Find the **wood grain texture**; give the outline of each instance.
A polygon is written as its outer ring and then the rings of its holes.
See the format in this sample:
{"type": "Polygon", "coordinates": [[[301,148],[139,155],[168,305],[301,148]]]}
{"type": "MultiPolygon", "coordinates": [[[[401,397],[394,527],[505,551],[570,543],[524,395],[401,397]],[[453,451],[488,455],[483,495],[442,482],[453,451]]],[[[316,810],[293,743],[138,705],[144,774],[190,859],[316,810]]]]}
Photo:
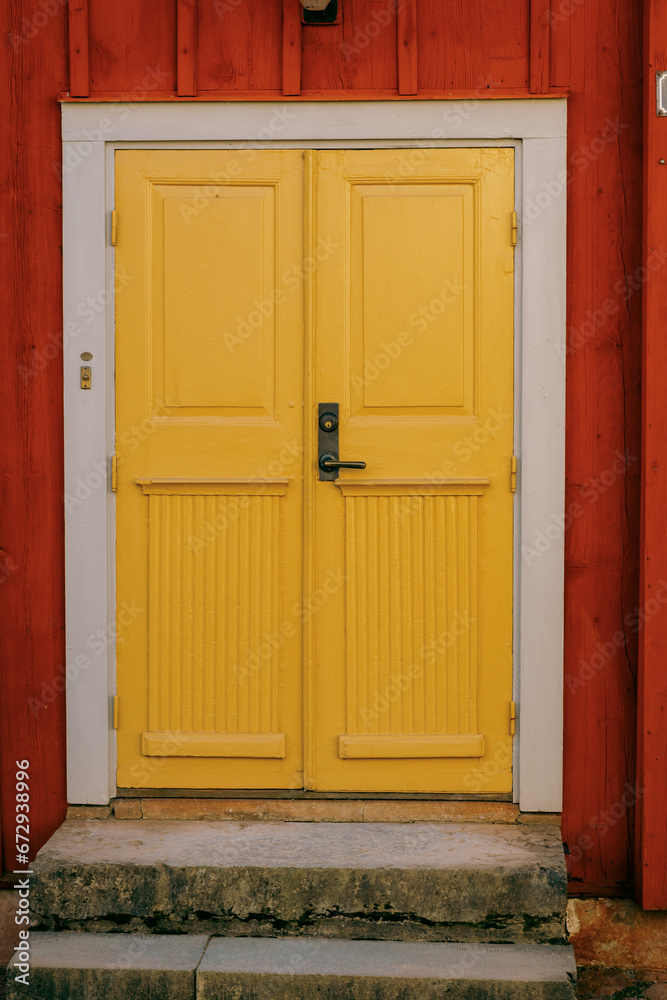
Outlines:
{"type": "Polygon", "coordinates": [[[413,95],[417,93],[418,87],[417,15],[417,0],[405,0],[397,6],[398,56],[398,90],[401,95],[413,95]]]}
{"type": "Polygon", "coordinates": [[[196,94],[197,21],[197,0],[177,0],[177,91],[179,96],[192,96],[196,94]]]}
{"type": "Polygon", "coordinates": [[[549,85],[549,57],[550,35],[549,21],[550,9],[550,0],[530,0],[530,93],[544,93],[548,91],[549,85]]]}
{"type": "Polygon", "coordinates": [[[469,90],[480,96],[487,90],[519,88],[528,93],[529,65],[529,0],[515,0],[510,4],[495,0],[485,3],[468,4],[463,0],[446,0],[440,3],[425,3],[420,0],[418,7],[418,81],[420,94],[427,90],[469,90]]]}
{"type": "Polygon", "coordinates": [[[115,0],[111,3],[89,0],[91,93],[108,90],[118,92],[120,100],[153,99],[157,92],[166,91],[176,94],[176,18],[177,8],[175,0],[154,0],[149,4],[137,3],[133,0],[115,0]]]}
{"type": "Polygon", "coordinates": [[[302,94],[307,90],[348,90],[373,92],[384,89],[396,94],[398,87],[398,69],[396,16],[397,0],[341,0],[339,24],[323,26],[308,25],[303,27],[302,82],[302,94]]]}
{"type": "Polygon", "coordinates": [[[667,690],[665,682],[665,657],[667,650],[667,486],[667,347],[664,324],[664,304],[667,293],[667,272],[656,252],[664,256],[664,240],[667,221],[667,196],[664,185],[667,178],[667,118],[656,115],[655,74],[667,69],[667,10],[656,0],[646,0],[644,50],[644,207],[643,260],[649,272],[643,287],[643,320],[642,521],[640,572],[640,604],[647,615],[639,646],[638,707],[638,755],[637,782],[642,791],[637,810],[637,872],[638,899],[645,909],[667,909],[667,690]]]}
{"type": "Polygon", "coordinates": [[[639,479],[641,284],[638,269],[641,265],[641,87],[640,9],[637,0],[603,1],[599,6],[577,5],[570,14],[572,45],[572,95],[568,109],[568,254],[566,484],[565,647],[565,783],[563,837],[569,848],[568,865],[573,892],[592,884],[627,887],[632,878],[633,791],[635,780],[635,696],[637,649],[639,479]]]}
{"type": "Polygon", "coordinates": [[[3,265],[0,277],[0,353],[0,393],[4,442],[0,454],[0,661],[3,665],[3,695],[0,701],[0,805],[3,817],[5,870],[17,868],[14,846],[16,760],[30,760],[31,848],[33,855],[65,817],[65,659],[64,634],[62,378],[61,201],[58,168],[61,159],[60,118],[53,87],[67,87],[67,8],[59,6],[46,27],[38,28],[44,13],[40,0],[14,0],[1,5],[0,27],[7,42],[0,48],[0,73],[10,84],[11,98],[1,103],[0,122],[3,138],[0,150],[0,255],[3,265]]]}
{"type": "Polygon", "coordinates": [[[238,91],[253,94],[258,91],[267,91],[272,98],[280,97],[282,86],[282,4],[278,2],[267,3],[263,0],[219,0],[216,3],[199,3],[198,46],[198,90],[202,92],[227,92],[232,95],[238,91]]]}
{"type": "Polygon", "coordinates": [[[301,39],[302,35],[301,12],[301,5],[299,0],[283,0],[282,64],[282,95],[299,95],[301,87],[301,39]]]}
{"type": "Polygon", "coordinates": [[[88,0],[72,0],[68,6],[69,16],[69,50],[70,72],[70,93],[74,96],[85,97],[89,95],[90,89],[89,52],[88,0]]]}

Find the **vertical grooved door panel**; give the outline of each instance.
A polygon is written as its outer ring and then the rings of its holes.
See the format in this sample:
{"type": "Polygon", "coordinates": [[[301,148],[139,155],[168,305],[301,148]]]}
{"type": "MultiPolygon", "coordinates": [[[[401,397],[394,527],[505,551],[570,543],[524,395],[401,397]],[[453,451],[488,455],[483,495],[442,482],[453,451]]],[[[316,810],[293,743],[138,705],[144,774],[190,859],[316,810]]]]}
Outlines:
{"type": "Polygon", "coordinates": [[[162,485],[147,484],[143,488],[149,495],[149,712],[147,742],[154,743],[153,734],[165,733],[210,734],[275,734],[278,716],[275,700],[278,650],[270,638],[279,631],[276,609],[280,578],[279,524],[281,499],[287,486],[245,486],[227,487],[227,495],[219,493],[225,486],[201,484],[197,493],[174,493],[180,486],[167,483],[170,492],[161,494],[162,485]],[[206,524],[224,523],[226,528],[201,542],[206,524]]]}
{"type": "Polygon", "coordinates": [[[477,680],[478,658],[476,623],[478,619],[477,501],[484,487],[436,488],[420,496],[406,488],[378,485],[373,487],[339,484],[345,498],[347,661],[347,733],[343,738],[346,749],[354,747],[354,737],[383,736],[385,749],[400,753],[405,737],[443,735],[445,745],[453,746],[450,736],[457,736],[462,747],[473,749],[484,745],[477,731],[477,680]]]}

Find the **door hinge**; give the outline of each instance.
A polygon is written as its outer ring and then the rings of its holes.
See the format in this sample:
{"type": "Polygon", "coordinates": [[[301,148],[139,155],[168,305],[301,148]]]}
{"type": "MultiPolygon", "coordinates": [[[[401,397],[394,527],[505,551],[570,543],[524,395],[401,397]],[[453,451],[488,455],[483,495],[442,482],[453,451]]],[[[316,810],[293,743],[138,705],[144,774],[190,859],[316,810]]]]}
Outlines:
{"type": "Polygon", "coordinates": [[[517,481],[517,468],[518,464],[516,455],[513,455],[511,459],[510,489],[512,493],[516,493],[517,481]]]}
{"type": "Polygon", "coordinates": [[[119,708],[119,696],[114,694],[113,699],[113,726],[114,730],[118,730],[119,708]]]}
{"type": "Polygon", "coordinates": [[[118,219],[117,212],[114,208],[111,213],[111,225],[110,240],[112,246],[116,246],[117,241],[118,219]]]}
{"type": "Polygon", "coordinates": [[[111,491],[115,493],[117,490],[117,456],[114,454],[111,458],[111,491]]]}
{"type": "Polygon", "coordinates": [[[510,735],[515,735],[516,731],[516,704],[513,700],[510,703],[510,710],[509,727],[510,735]]]}
{"type": "Polygon", "coordinates": [[[517,243],[517,215],[516,211],[512,211],[511,216],[511,243],[512,247],[516,247],[517,243]]]}

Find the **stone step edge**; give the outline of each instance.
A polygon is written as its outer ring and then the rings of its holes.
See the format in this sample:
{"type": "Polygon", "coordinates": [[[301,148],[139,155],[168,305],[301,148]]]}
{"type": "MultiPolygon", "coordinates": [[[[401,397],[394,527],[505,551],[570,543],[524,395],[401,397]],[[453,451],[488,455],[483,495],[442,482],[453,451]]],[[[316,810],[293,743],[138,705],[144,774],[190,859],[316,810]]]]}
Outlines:
{"type": "MultiPolygon", "coordinates": [[[[153,935],[85,934],[73,932],[33,932],[26,949],[30,971],[93,969],[114,972],[129,970],[184,973],[218,977],[227,975],[300,976],[397,979],[435,979],[442,982],[575,983],[576,967],[572,946],[566,945],[498,945],[315,939],[219,938],[202,935],[153,935]]],[[[19,951],[7,966],[7,977],[12,982],[25,954],[19,951]]]]}
{"type": "Polygon", "coordinates": [[[105,806],[69,805],[67,819],[103,821],[113,816],[118,820],[186,820],[219,821],[374,822],[410,823],[419,822],[443,822],[493,824],[559,825],[562,817],[557,813],[524,813],[513,802],[486,802],[468,801],[365,799],[305,799],[209,797],[150,797],[118,797],[105,806]]]}

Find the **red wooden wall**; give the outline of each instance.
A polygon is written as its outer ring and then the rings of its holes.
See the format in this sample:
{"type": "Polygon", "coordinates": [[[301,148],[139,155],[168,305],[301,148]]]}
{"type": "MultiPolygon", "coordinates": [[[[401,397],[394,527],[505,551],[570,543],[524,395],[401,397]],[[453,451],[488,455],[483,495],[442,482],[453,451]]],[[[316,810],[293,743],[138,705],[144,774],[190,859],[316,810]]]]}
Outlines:
{"type": "Polygon", "coordinates": [[[17,868],[13,847],[15,804],[15,761],[30,760],[31,838],[36,849],[64,817],[65,777],[64,648],[63,495],[61,260],[60,180],[54,166],[60,158],[60,123],[55,94],[67,80],[66,18],[60,3],[6,1],[1,6],[0,62],[3,99],[0,103],[0,509],[0,791],[5,868],[17,868]]]}
{"type": "Polygon", "coordinates": [[[42,833],[59,822],[63,806],[62,698],[59,694],[34,718],[25,701],[59,678],[62,665],[61,379],[58,353],[25,382],[20,374],[61,329],[59,181],[53,165],[59,160],[59,91],[85,99],[274,99],[424,96],[528,96],[569,91],[569,239],[567,394],[567,504],[574,517],[566,536],[566,717],[564,837],[568,844],[573,890],[605,893],[626,892],[632,877],[638,627],[640,390],[642,266],[642,72],[640,0],[478,0],[398,0],[354,0],[341,0],[338,25],[302,28],[297,0],[70,0],[70,33],[66,36],[65,0],[6,0],[1,9],[5,81],[0,157],[4,214],[0,225],[3,385],[2,505],[0,509],[0,552],[13,568],[1,584],[3,694],[1,740],[3,817],[11,816],[11,765],[16,756],[33,757],[42,833]]]}
{"type": "MultiPolygon", "coordinates": [[[[637,898],[645,908],[667,908],[667,824],[665,816],[665,792],[667,788],[667,675],[664,652],[667,645],[667,615],[654,613],[648,617],[640,638],[638,698],[638,782],[644,791],[637,810],[637,898]]],[[[667,597],[667,561],[667,411],[665,404],[667,389],[667,340],[665,336],[665,303],[667,296],[667,270],[655,268],[645,286],[644,313],[642,454],[642,535],[640,575],[640,601],[649,612],[659,610],[667,597]]],[[[645,72],[644,87],[644,218],[643,251],[645,259],[650,259],[664,243],[667,221],[667,192],[665,184],[667,165],[667,117],[656,115],[655,73],[667,70],[667,12],[660,0],[645,0],[644,51],[645,72]]]]}

